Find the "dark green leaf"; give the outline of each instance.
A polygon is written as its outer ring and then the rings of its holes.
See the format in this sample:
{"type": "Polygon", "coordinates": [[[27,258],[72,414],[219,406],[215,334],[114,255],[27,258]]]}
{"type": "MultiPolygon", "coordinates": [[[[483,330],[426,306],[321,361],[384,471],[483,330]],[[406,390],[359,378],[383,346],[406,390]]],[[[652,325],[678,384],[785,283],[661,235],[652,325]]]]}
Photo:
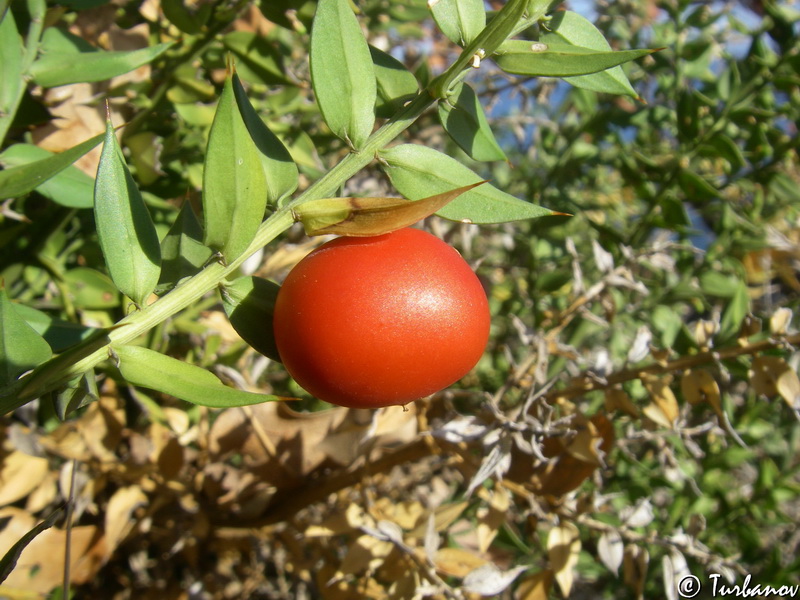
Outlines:
{"type": "Polygon", "coordinates": [[[237,69],[247,81],[258,82],[268,85],[282,85],[293,84],[292,80],[288,79],[283,64],[283,56],[274,43],[258,34],[244,31],[237,31],[225,35],[222,39],[223,43],[227,49],[235,54],[237,61],[237,69]]]}
{"type": "Polygon", "coordinates": [[[171,228],[161,243],[162,267],[158,289],[160,293],[175,287],[184,277],[189,277],[199,272],[211,257],[212,251],[202,243],[203,233],[202,228],[188,200],[183,206],[171,228]]]}
{"type": "Polygon", "coordinates": [[[200,33],[203,27],[207,21],[213,9],[212,3],[199,3],[193,4],[194,10],[181,0],[161,0],[160,5],[161,9],[168,20],[183,32],[192,35],[200,33]]]}
{"type": "Polygon", "coordinates": [[[596,73],[652,53],[654,50],[644,49],[617,51],[602,51],[566,44],[545,43],[520,40],[511,40],[502,44],[493,58],[500,68],[509,73],[528,76],[563,77],[596,73]]]}
{"type": "Polygon", "coordinates": [[[274,306],[280,288],[276,283],[259,277],[247,276],[236,279],[222,288],[222,296],[224,308],[233,327],[246,342],[257,351],[271,359],[280,362],[279,354],[274,340],[273,325],[274,306]]]}
{"type": "Polygon", "coordinates": [[[60,352],[89,338],[97,330],[77,323],[52,317],[44,312],[22,304],[15,304],[14,307],[17,313],[38,333],[45,339],[54,352],[60,352]]]}
{"type": "Polygon", "coordinates": [[[475,39],[486,25],[486,15],[483,0],[433,0],[428,3],[435,20],[440,29],[452,42],[461,46],[465,46],[475,39]]]}
{"type": "Polygon", "coordinates": [[[123,377],[132,384],[155,390],[195,404],[216,408],[223,408],[252,405],[270,401],[276,401],[285,399],[274,395],[260,394],[238,390],[224,385],[213,373],[197,366],[189,364],[144,347],[129,346],[113,348],[119,361],[119,368],[123,377]]]}
{"type": "Polygon", "coordinates": [[[147,298],[154,289],[159,279],[161,258],[159,240],[148,210],[123,158],[112,124],[108,120],[106,135],[96,178],[94,197],[94,212],[99,240],[111,278],[118,289],[140,307],[145,305],[147,298]]]}
{"type": "MultiPolygon", "coordinates": [[[[396,189],[408,199],[416,200],[482,181],[481,177],[449,156],[425,146],[404,144],[381,151],[380,155],[386,166],[386,171],[396,189]]],[[[484,184],[459,196],[437,214],[451,220],[474,223],[496,223],[541,217],[554,214],[551,210],[523,201],[488,184],[484,184]]]]}
{"type": "Polygon", "coordinates": [[[506,156],[498,144],[486,118],[478,96],[469,85],[465,83],[454,93],[446,98],[439,101],[438,107],[440,120],[445,130],[450,136],[469,156],[478,161],[487,161],[506,160],[506,156]]]}
{"type": "Polygon", "coordinates": [[[63,389],[58,392],[54,399],[54,403],[57,416],[64,422],[69,414],[99,399],[99,394],[94,370],[91,370],[72,381],[63,389]]]}
{"type": "Polygon", "coordinates": [[[401,109],[405,103],[413,99],[419,93],[419,85],[415,76],[399,61],[390,55],[376,48],[369,46],[373,62],[377,85],[377,94],[376,115],[382,118],[389,118],[401,109]]]}
{"type": "Polygon", "coordinates": [[[265,175],[266,185],[267,203],[277,204],[296,190],[298,183],[298,171],[297,166],[292,159],[291,155],[279,139],[272,133],[253,108],[237,75],[233,74],[233,89],[238,108],[248,131],[259,152],[265,175]]]}
{"type": "MultiPolygon", "coordinates": [[[[45,158],[10,167],[0,172],[0,199],[15,198],[30,192],[71,165],[78,159],[98,145],[104,138],[106,134],[101,134],[58,154],[49,155],[45,158]]],[[[18,160],[20,152],[16,150],[11,150],[11,161],[18,160]]],[[[0,156],[0,162],[5,163],[5,158],[9,149],[0,156]]],[[[22,153],[28,156],[34,154],[23,150],[22,153]]]]}
{"type": "Polygon", "coordinates": [[[375,116],[374,111],[377,93],[375,74],[369,49],[359,24],[347,0],[320,0],[314,19],[310,48],[310,64],[312,84],[323,118],[334,134],[357,149],[361,148],[372,132],[375,116]]]}
{"type": "Polygon", "coordinates": [[[36,332],[17,312],[5,289],[0,289],[0,385],[5,385],[13,381],[22,373],[29,370],[50,359],[52,355],[52,350],[43,337],[36,332]]]}
{"type": "Polygon", "coordinates": [[[203,176],[203,192],[204,244],[221,252],[226,262],[231,262],[243,253],[252,241],[265,213],[267,198],[267,186],[260,154],[246,126],[235,99],[232,78],[228,77],[218,104],[213,124],[210,131],[203,176]]]}
{"type": "Polygon", "coordinates": [[[681,187],[685,194],[687,199],[694,201],[705,200],[718,197],[719,193],[715,187],[700,175],[688,168],[682,170],[679,174],[678,179],[681,187]]]}
{"type": "Polygon", "coordinates": [[[103,81],[131,71],[152,61],[168,49],[173,43],[165,43],[133,51],[101,51],[90,47],[81,39],[67,32],[54,27],[47,28],[42,40],[41,55],[31,66],[30,73],[36,83],[44,87],[53,87],[75,83],[103,81]]]}
{"type": "Polygon", "coordinates": [[[738,333],[745,317],[750,312],[750,300],[746,283],[740,281],[733,296],[723,311],[720,324],[719,336],[721,340],[726,340],[730,339],[738,333]]]}

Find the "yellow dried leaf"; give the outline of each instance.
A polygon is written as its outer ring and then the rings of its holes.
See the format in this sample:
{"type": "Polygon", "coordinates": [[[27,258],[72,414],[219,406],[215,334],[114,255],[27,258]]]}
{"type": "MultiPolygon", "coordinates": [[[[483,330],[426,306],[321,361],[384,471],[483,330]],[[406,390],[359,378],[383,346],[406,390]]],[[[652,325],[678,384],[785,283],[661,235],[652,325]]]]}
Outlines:
{"type": "Polygon", "coordinates": [[[603,438],[598,431],[594,424],[590,420],[582,419],[583,422],[578,424],[577,434],[572,439],[566,447],[566,451],[572,456],[584,462],[600,467],[605,466],[603,451],[599,449],[603,442],[603,438]]]}
{"type": "Polygon", "coordinates": [[[552,586],[554,575],[552,571],[548,569],[539,572],[522,580],[515,593],[514,600],[548,600],[550,597],[550,589],[552,586]]]}
{"type": "Polygon", "coordinates": [[[511,502],[510,494],[507,489],[501,487],[490,493],[486,488],[480,488],[479,495],[488,502],[488,506],[484,506],[479,509],[477,513],[478,522],[477,531],[479,550],[482,553],[486,552],[497,534],[499,529],[506,520],[511,502]]]}
{"type": "Polygon", "coordinates": [[[792,310],[788,308],[783,307],[776,310],[770,318],[770,330],[773,335],[777,336],[781,336],[786,334],[793,315],[792,310]]]}
{"type": "Polygon", "coordinates": [[[29,455],[19,451],[14,451],[4,457],[0,469],[0,506],[13,503],[27,496],[37,488],[48,475],[49,467],[47,459],[29,455]]]}
{"type": "Polygon", "coordinates": [[[371,571],[378,567],[394,548],[394,544],[392,542],[381,540],[369,535],[362,535],[351,544],[340,566],[339,570],[342,574],[349,575],[362,573],[366,571],[371,571]]]}
{"type": "Polygon", "coordinates": [[[714,322],[706,320],[700,320],[695,325],[694,337],[699,347],[704,350],[710,348],[712,340],[718,329],[718,325],[714,322]]]}
{"type": "Polygon", "coordinates": [[[419,523],[425,512],[425,508],[417,501],[412,501],[398,502],[385,497],[379,499],[369,507],[369,512],[376,521],[385,520],[390,521],[395,523],[405,530],[411,530],[419,523]]]}
{"type": "Polygon", "coordinates": [[[605,408],[607,412],[612,412],[618,410],[623,412],[633,417],[638,417],[639,413],[638,409],[632,401],[629,395],[623,389],[608,389],[605,393],[605,408]]]}
{"type": "Polygon", "coordinates": [[[437,571],[446,576],[463,577],[473,570],[486,564],[487,560],[465,549],[450,547],[446,547],[438,550],[435,556],[434,561],[437,571]]]}
{"type": "MultiPolygon", "coordinates": [[[[4,583],[10,587],[35,591],[41,594],[48,594],[63,583],[66,541],[66,532],[60,529],[52,528],[44,531],[34,538],[21,554],[16,566],[4,583]]],[[[72,528],[70,538],[70,578],[73,584],[80,585],[93,579],[107,558],[103,536],[96,526],[77,526],[72,528]]]]}
{"type": "Polygon", "coordinates": [[[34,514],[41,512],[51,505],[58,495],[57,476],[54,472],[49,472],[36,489],[31,492],[26,501],[26,509],[30,512],[34,514]]]}
{"type": "Polygon", "coordinates": [[[577,564],[581,546],[578,528],[573,523],[565,522],[552,528],[548,534],[547,542],[548,556],[551,568],[555,574],[555,578],[564,597],[569,596],[574,580],[574,568],[577,564]]]}
{"type": "Polygon", "coordinates": [[[107,551],[110,556],[130,532],[135,522],[132,515],[136,508],[147,503],[148,499],[139,486],[127,486],[119,489],[113,494],[108,503],[105,516],[105,531],[107,551]]]}
{"type": "MultiPolygon", "coordinates": [[[[467,501],[444,504],[436,508],[434,512],[434,528],[436,532],[441,532],[449,528],[461,515],[468,505],[467,501]]],[[[421,521],[410,534],[413,537],[421,538],[424,537],[427,525],[427,518],[421,521]]]]}
{"type": "Polygon", "coordinates": [[[719,386],[711,373],[704,369],[698,369],[685,372],[681,379],[681,392],[685,400],[691,404],[694,405],[706,402],[710,404],[717,414],[721,414],[721,399],[719,386]]]}
{"type": "Polygon", "coordinates": [[[650,379],[643,382],[651,396],[653,404],[664,417],[660,420],[652,418],[653,410],[647,410],[651,407],[646,407],[644,411],[646,415],[660,424],[667,423],[669,428],[673,428],[679,416],[679,407],[675,396],[670,387],[670,381],[666,378],[659,378],[655,379],[650,379]]]}
{"type": "Polygon", "coordinates": [[[797,374],[786,362],[781,356],[759,356],[753,360],[750,375],[750,382],[755,393],[772,397],[780,395],[788,405],[795,410],[800,408],[800,381],[797,374]]]}
{"type": "Polygon", "coordinates": [[[632,545],[628,545],[625,549],[623,563],[623,580],[625,584],[633,590],[636,598],[642,598],[649,564],[649,554],[647,550],[638,546],[632,545]]]}

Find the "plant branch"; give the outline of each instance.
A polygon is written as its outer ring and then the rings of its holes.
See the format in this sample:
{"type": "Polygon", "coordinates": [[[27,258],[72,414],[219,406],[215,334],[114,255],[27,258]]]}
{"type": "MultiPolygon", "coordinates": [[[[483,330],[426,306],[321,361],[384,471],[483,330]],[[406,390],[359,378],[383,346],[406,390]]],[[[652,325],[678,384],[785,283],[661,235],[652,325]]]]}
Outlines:
{"type": "Polygon", "coordinates": [[[575,378],[565,388],[552,390],[544,396],[549,401],[553,401],[558,398],[570,399],[594,391],[605,390],[626,382],[650,376],[681,371],[702,365],[747,355],[754,355],[764,351],[800,344],[800,333],[778,338],[769,338],[751,343],[746,343],[717,350],[710,350],[687,356],[683,356],[667,362],[656,362],[646,365],[623,370],[602,378],[585,374],[575,378]]]}

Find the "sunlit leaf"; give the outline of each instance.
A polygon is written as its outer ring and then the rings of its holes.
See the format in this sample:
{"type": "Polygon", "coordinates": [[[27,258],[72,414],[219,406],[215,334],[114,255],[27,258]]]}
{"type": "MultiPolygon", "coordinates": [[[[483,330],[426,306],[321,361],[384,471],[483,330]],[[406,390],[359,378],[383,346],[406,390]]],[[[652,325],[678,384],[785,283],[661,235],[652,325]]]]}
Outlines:
{"type": "Polygon", "coordinates": [[[121,292],[132,299],[139,306],[143,306],[158,282],[161,261],[159,240],[149,212],[125,162],[114,132],[114,128],[109,119],[97,174],[94,193],[94,212],[98,236],[109,273],[114,283],[121,292]]]}
{"type": "MultiPolygon", "coordinates": [[[[0,199],[13,198],[29,193],[69,167],[77,160],[94,148],[104,140],[107,134],[101,134],[60,153],[53,154],[41,149],[32,151],[19,148],[20,145],[11,146],[0,155],[0,164],[9,166],[0,172],[0,199]]],[[[54,193],[58,192],[55,187],[43,188],[43,194],[47,191],[54,193]]],[[[77,201],[83,209],[85,200],[81,198],[77,201]]],[[[81,178],[68,176],[70,182],[81,178]]],[[[62,178],[61,182],[65,184],[68,180],[62,178]]],[[[65,196],[59,193],[60,198],[65,196]]]]}
{"type": "MultiPolygon", "coordinates": [[[[610,51],[611,47],[600,30],[584,17],[572,11],[559,11],[546,23],[546,27],[551,33],[546,33],[540,37],[540,41],[546,43],[553,42],[557,43],[564,42],[574,45],[601,51],[610,51]]],[[[564,78],[571,84],[578,87],[594,91],[638,97],[621,67],[617,66],[594,74],[564,78]]]]}
{"type": "Polygon", "coordinates": [[[547,538],[547,546],[550,565],[555,574],[555,578],[564,597],[569,597],[574,580],[574,569],[577,564],[581,547],[581,543],[578,529],[573,523],[565,522],[550,529],[547,538]]]}
{"type": "Polygon", "coordinates": [[[260,153],[247,128],[237,104],[231,75],[226,80],[210,132],[203,174],[203,204],[204,244],[221,253],[227,263],[242,255],[252,241],[265,213],[267,198],[267,185],[260,153]]]}
{"type": "Polygon", "coordinates": [[[22,373],[35,367],[51,358],[52,350],[42,336],[38,333],[18,314],[5,289],[0,287],[0,385],[4,385],[12,381],[22,373]]]}
{"type": "MultiPolygon", "coordinates": [[[[385,170],[397,190],[412,201],[481,181],[481,177],[454,159],[432,148],[411,144],[404,144],[382,151],[380,155],[385,165],[385,170]]],[[[535,218],[555,214],[550,210],[513,197],[488,183],[463,194],[436,214],[448,219],[472,223],[496,223],[535,218]]]]}
{"type": "Polygon", "coordinates": [[[130,51],[103,51],[93,48],[80,38],[56,27],[51,27],[46,29],[42,39],[41,56],[31,66],[30,73],[37,84],[47,88],[81,82],[92,82],[103,81],[128,72],[149,63],[170,48],[173,43],[162,43],[151,47],[130,51]]]}
{"type": "Polygon", "coordinates": [[[356,149],[361,147],[372,132],[375,116],[374,110],[377,93],[375,74],[369,49],[359,24],[347,0],[320,0],[315,14],[310,46],[310,66],[313,89],[324,120],[336,136],[347,141],[356,149]]]}
{"type": "Polygon", "coordinates": [[[521,40],[511,40],[502,44],[493,58],[500,68],[511,74],[530,76],[564,77],[596,73],[652,53],[654,50],[644,49],[617,51],[604,51],[561,43],[546,43],[521,40]]]}
{"type": "Polygon", "coordinates": [[[232,78],[233,91],[235,96],[237,105],[245,125],[258,151],[263,166],[266,184],[267,202],[271,204],[276,204],[296,190],[298,183],[298,169],[289,152],[278,138],[272,133],[253,108],[238,77],[235,73],[232,78]]]}

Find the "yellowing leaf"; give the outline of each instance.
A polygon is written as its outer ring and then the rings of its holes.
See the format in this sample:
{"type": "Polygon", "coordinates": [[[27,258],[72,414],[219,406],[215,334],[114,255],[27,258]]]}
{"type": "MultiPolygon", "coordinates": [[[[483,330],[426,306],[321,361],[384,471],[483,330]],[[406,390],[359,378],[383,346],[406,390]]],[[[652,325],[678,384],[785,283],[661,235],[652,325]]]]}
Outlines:
{"type": "Polygon", "coordinates": [[[469,551],[459,548],[448,547],[439,549],[436,554],[434,562],[436,566],[437,571],[444,575],[458,577],[464,577],[470,572],[486,564],[486,560],[469,551]]]}
{"type": "Polygon", "coordinates": [[[800,408],[800,379],[797,374],[786,362],[781,356],[760,356],[753,360],[750,376],[751,385],[756,393],[768,396],[780,395],[790,407],[796,410],[800,408]]]}
{"type": "Polygon", "coordinates": [[[132,517],[133,511],[139,506],[147,502],[147,497],[139,486],[132,485],[118,489],[109,500],[105,513],[105,533],[107,549],[109,555],[121,543],[131,530],[136,521],[132,517]]]}
{"type": "Polygon", "coordinates": [[[699,404],[703,402],[708,402],[718,415],[721,411],[720,390],[715,378],[706,370],[701,369],[688,371],[681,377],[681,391],[683,396],[686,401],[693,405],[699,404]]]}
{"type": "Polygon", "coordinates": [[[524,579],[520,584],[514,596],[515,600],[548,600],[550,597],[549,591],[552,586],[554,575],[550,569],[544,570],[524,579]]]}
{"type": "Polygon", "coordinates": [[[403,198],[375,197],[359,198],[353,197],[316,199],[301,204],[293,210],[294,219],[302,223],[307,235],[311,236],[331,234],[355,237],[377,236],[409,226],[438,211],[461,194],[486,182],[482,181],[415,201],[410,201],[403,198]]]}
{"type": "Polygon", "coordinates": [[[632,401],[629,395],[623,389],[608,389],[605,393],[605,409],[609,412],[619,410],[633,417],[638,417],[639,413],[638,409],[632,401]]]}
{"type": "Polygon", "coordinates": [[[548,555],[551,568],[555,572],[555,577],[563,596],[568,597],[572,588],[574,577],[574,568],[578,561],[578,557],[581,547],[581,543],[578,528],[572,523],[566,522],[552,528],[548,534],[547,543],[548,555]]]}
{"type": "Polygon", "coordinates": [[[644,411],[647,416],[662,425],[666,423],[669,428],[674,427],[679,415],[679,408],[675,396],[670,387],[670,383],[668,379],[651,379],[644,382],[645,386],[650,394],[653,402],[650,406],[646,407],[644,411]],[[651,407],[655,407],[663,416],[663,418],[659,418],[651,407]]]}

